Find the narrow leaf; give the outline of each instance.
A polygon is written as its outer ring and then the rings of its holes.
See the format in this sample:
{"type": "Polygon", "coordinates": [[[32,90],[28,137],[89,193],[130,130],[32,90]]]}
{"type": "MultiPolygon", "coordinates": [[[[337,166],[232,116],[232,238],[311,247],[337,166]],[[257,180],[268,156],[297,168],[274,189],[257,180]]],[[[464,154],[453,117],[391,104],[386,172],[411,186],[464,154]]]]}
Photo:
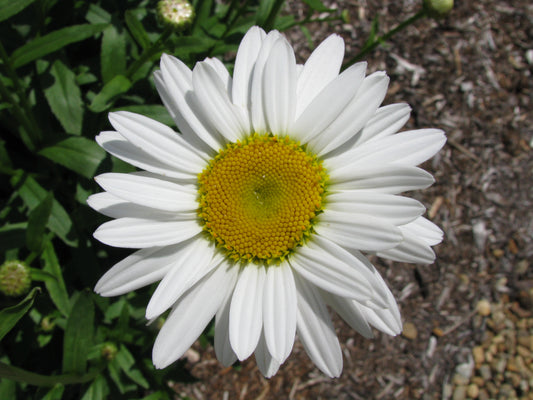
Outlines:
{"type": "Polygon", "coordinates": [[[82,376],[72,374],[56,375],[48,376],[35,373],[1,362],[0,363],[0,378],[11,380],[18,382],[22,382],[38,386],[53,386],[57,384],[73,384],[91,381],[99,373],[98,369],[82,376]]]}
{"type": "Polygon", "coordinates": [[[128,91],[132,84],[129,79],[122,75],[117,75],[103,87],[101,91],[94,98],[89,108],[94,112],[101,112],[112,106],[113,100],[118,96],[128,91]]]}
{"type": "Polygon", "coordinates": [[[307,4],[312,10],[319,12],[331,12],[336,10],[332,9],[325,6],[321,0],[303,0],[303,2],[307,4]]]}
{"type": "Polygon", "coordinates": [[[34,301],[36,294],[40,292],[40,288],[36,287],[19,303],[11,307],[5,308],[0,311],[0,341],[30,309],[34,301]]]}
{"type": "Polygon", "coordinates": [[[89,350],[93,343],[94,319],[94,305],[91,293],[85,291],[81,293],[73,307],[68,319],[65,331],[63,353],[63,373],[71,372],[81,374],[85,372],[87,364],[87,355],[89,350]]]}
{"type": "Polygon", "coordinates": [[[62,398],[65,387],[64,385],[58,383],[51,389],[48,392],[42,399],[43,400],[61,400],[62,398]]]}
{"type": "Polygon", "coordinates": [[[26,234],[26,242],[28,249],[35,252],[39,252],[42,247],[43,238],[46,226],[50,217],[53,203],[53,197],[51,193],[48,193],[38,206],[30,212],[26,234]]]}
{"type": "Polygon", "coordinates": [[[128,29],[135,40],[144,50],[149,47],[151,43],[147,33],[142,24],[138,19],[135,14],[132,10],[127,10],[125,13],[125,22],[128,29]]]}
{"type": "Polygon", "coordinates": [[[38,153],[65,167],[74,171],[87,178],[92,178],[102,160],[105,158],[105,151],[101,148],[93,141],[83,137],[71,137],[51,146],[43,149],[38,153]]]}
{"type": "Polygon", "coordinates": [[[141,114],[148,117],[158,121],[168,126],[172,126],[175,124],[172,118],[165,107],[161,105],[155,105],[147,104],[145,105],[135,105],[123,107],[115,108],[111,111],[120,111],[118,110],[128,111],[136,113],[141,114]]]}
{"type": "Polygon", "coordinates": [[[60,60],[56,60],[52,65],[49,72],[54,77],[54,83],[50,86],[44,89],[45,96],[52,111],[67,133],[81,135],[83,120],[83,104],[81,92],[76,82],[76,75],[64,64],[60,60]]]}
{"type": "MultiPolygon", "coordinates": [[[[43,188],[31,177],[21,171],[13,176],[11,180],[12,185],[25,204],[28,208],[30,212],[41,203],[41,201],[47,196],[47,191],[43,188]]],[[[73,224],[68,214],[59,202],[54,199],[51,214],[47,226],[50,230],[59,236],[64,242],[70,246],[77,246],[77,241],[70,237],[73,224]]]]}
{"type": "Polygon", "coordinates": [[[71,26],[57,30],[45,35],[32,40],[28,43],[14,51],[11,56],[11,63],[14,68],[18,68],[28,63],[58,50],[70,44],[84,40],[100,32],[106,28],[109,24],[83,24],[71,26]]]}
{"type": "Polygon", "coordinates": [[[0,22],[5,20],[15,15],[20,12],[29,5],[35,1],[33,0],[19,0],[15,1],[11,0],[0,0],[0,22]]]}
{"type": "Polygon", "coordinates": [[[81,400],[100,400],[108,398],[109,393],[109,389],[107,383],[105,379],[102,375],[98,375],[94,380],[89,387],[83,396],[81,400]]]}
{"type": "Polygon", "coordinates": [[[126,67],[126,40],[124,32],[120,32],[115,26],[112,25],[104,30],[102,38],[101,53],[101,72],[104,83],[109,82],[114,76],[124,74],[126,67]]]}
{"type": "Polygon", "coordinates": [[[58,259],[51,241],[49,241],[44,245],[44,249],[41,255],[41,259],[44,265],[42,269],[45,272],[51,275],[55,278],[54,280],[50,279],[45,280],[45,285],[50,296],[50,297],[60,312],[65,316],[69,316],[71,307],[70,305],[69,298],[63,278],[58,259]]]}

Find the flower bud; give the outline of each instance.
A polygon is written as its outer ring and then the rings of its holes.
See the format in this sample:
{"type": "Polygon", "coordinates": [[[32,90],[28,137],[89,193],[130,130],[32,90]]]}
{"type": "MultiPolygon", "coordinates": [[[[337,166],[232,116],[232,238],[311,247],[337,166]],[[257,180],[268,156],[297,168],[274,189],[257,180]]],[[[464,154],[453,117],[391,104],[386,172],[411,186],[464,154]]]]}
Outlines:
{"type": "Polygon", "coordinates": [[[106,342],[102,348],[101,351],[101,356],[105,359],[109,361],[112,361],[116,356],[118,352],[118,350],[115,344],[110,342],[106,342]]]}
{"type": "Polygon", "coordinates": [[[433,18],[438,18],[443,17],[447,14],[453,9],[454,1],[452,0],[424,0],[424,7],[428,15],[433,18]]]}
{"type": "Polygon", "coordinates": [[[195,14],[193,6],[187,0],[162,0],[158,2],[157,9],[158,20],[163,24],[171,27],[177,31],[182,31],[188,28],[194,20],[195,14]]]}
{"type": "Polygon", "coordinates": [[[29,291],[31,284],[30,270],[22,261],[16,260],[11,260],[5,262],[0,268],[0,293],[10,297],[18,297],[24,295],[29,291]]]}

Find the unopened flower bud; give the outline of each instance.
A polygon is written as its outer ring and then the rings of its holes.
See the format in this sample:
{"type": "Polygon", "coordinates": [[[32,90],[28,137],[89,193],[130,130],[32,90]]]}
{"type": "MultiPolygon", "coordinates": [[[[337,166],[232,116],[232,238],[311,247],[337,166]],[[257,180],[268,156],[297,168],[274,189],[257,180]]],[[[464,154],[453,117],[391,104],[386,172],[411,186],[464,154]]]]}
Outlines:
{"type": "Polygon", "coordinates": [[[101,354],[103,358],[109,361],[111,361],[115,358],[118,351],[116,345],[110,342],[106,342],[108,343],[105,343],[103,347],[102,346],[101,354]]]}
{"type": "Polygon", "coordinates": [[[188,28],[193,22],[195,15],[193,6],[187,0],[162,0],[158,2],[157,11],[158,18],[162,24],[170,26],[177,31],[182,31],[188,28]]]}
{"type": "Polygon", "coordinates": [[[6,261],[0,268],[0,293],[10,297],[18,297],[24,295],[29,291],[31,284],[30,270],[22,261],[16,260],[9,261],[6,261]]]}
{"type": "Polygon", "coordinates": [[[454,1],[452,0],[424,0],[424,7],[428,15],[433,18],[438,18],[443,17],[447,14],[453,9],[454,1]]]}

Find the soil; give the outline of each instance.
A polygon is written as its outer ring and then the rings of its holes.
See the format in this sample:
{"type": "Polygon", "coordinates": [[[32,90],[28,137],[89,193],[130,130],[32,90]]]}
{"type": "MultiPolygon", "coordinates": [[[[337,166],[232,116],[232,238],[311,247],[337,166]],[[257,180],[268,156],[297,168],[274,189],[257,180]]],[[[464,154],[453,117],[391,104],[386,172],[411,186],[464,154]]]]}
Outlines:
{"type": "MultiPolygon", "coordinates": [[[[252,357],[237,367],[225,368],[217,363],[212,346],[202,347],[198,344],[187,353],[187,367],[196,382],[174,384],[177,394],[195,399],[396,399],[531,398],[529,387],[533,386],[531,358],[523,350],[526,369],[517,371],[519,378],[507,379],[518,352],[504,341],[494,341],[496,336],[519,337],[527,351],[527,335],[532,340],[533,273],[530,265],[533,261],[533,97],[533,4],[525,0],[507,1],[482,0],[474,2],[458,1],[450,15],[442,20],[422,19],[399,33],[366,57],[369,71],[386,70],[392,80],[385,103],[408,102],[414,110],[405,129],[436,127],[446,130],[448,142],[441,152],[423,166],[436,177],[436,183],[428,190],[411,194],[427,206],[429,218],[445,230],[445,240],[436,248],[437,260],[433,265],[412,265],[373,259],[398,301],[405,326],[403,335],[391,337],[376,331],[375,339],[364,339],[335,316],[334,321],[344,354],[344,371],[339,379],[329,379],[313,366],[298,340],[290,357],[273,378],[265,380],[259,372],[252,357]],[[505,360],[497,365],[491,359],[505,360]]],[[[308,24],[314,46],[334,31],[346,40],[346,61],[361,48],[370,31],[373,18],[378,15],[380,33],[386,32],[418,10],[420,2],[412,0],[350,1],[325,2],[328,6],[348,11],[350,23],[308,24]]],[[[287,32],[301,62],[310,54],[309,42],[298,28],[287,32]]],[[[303,18],[308,10],[301,2],[291,1],[285,10],[303,18]]]]}

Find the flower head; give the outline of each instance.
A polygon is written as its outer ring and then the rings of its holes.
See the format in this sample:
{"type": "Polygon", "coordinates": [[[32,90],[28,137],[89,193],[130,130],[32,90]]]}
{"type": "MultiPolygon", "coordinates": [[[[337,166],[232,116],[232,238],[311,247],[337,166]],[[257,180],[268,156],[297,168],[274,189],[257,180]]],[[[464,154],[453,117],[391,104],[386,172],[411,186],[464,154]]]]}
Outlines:
{"type": "Polygon", "coordinates": [[[410,109],[405,103],[380,107],[390,79],[381,71],[365,77],[366,63],[359,63],[339,73],[344,54],[344,41],[333,34],[316,49],[304,65],[297,65],[292,48],[279,32],[252,27],[240,44],[232,78],[220,60],[210,58],[196,64],[192,71],[178,59],[164,54],[155,76],[156,88],[181,133],[141,115],[125,112],[111,113],[109,118],[116,131],[101,132],[96,141],[110,153],[143,170],[131,174],[107,173],[95,178],[105,191],[88,198],[92,207],[115,220],[102,224],[93,235],[107,245],[141,249],[112,267],[97,283],[95,290],[105,296],[120,295],[160,280],[148,305],[145,317],[152,320],[172,308],[154,344],[153,361],[158,368],[166,367],[183,355],[215,316],[215,352],[225,366],[254,354],[259,368],[265,376],[272,376],[291,353],[296,333],[315,364],[328,376],[340,376],[343,356],[326,305],[332,308],[363,336],[372,337],[372,326],[393,336],[401,332],[401,319],[394,297],[365,253],[403,262],[430,263],[435,259],[431,246],[441,242],[443,232],[422,216],[424,205],[399,193],[424,188],[434,183],[431,175],[416,166],[434,155],[445,144],[444,132],[433,128],[397,133],[409,117],[410,109]]]}
{"type": "Polygon", "coordinates": [[[0,266],[0,293],[10,297],[18,297],[26,294],[29,290],[32,282],[29,268],[26,264],[18,260],[9,260],[0,266]]]}

